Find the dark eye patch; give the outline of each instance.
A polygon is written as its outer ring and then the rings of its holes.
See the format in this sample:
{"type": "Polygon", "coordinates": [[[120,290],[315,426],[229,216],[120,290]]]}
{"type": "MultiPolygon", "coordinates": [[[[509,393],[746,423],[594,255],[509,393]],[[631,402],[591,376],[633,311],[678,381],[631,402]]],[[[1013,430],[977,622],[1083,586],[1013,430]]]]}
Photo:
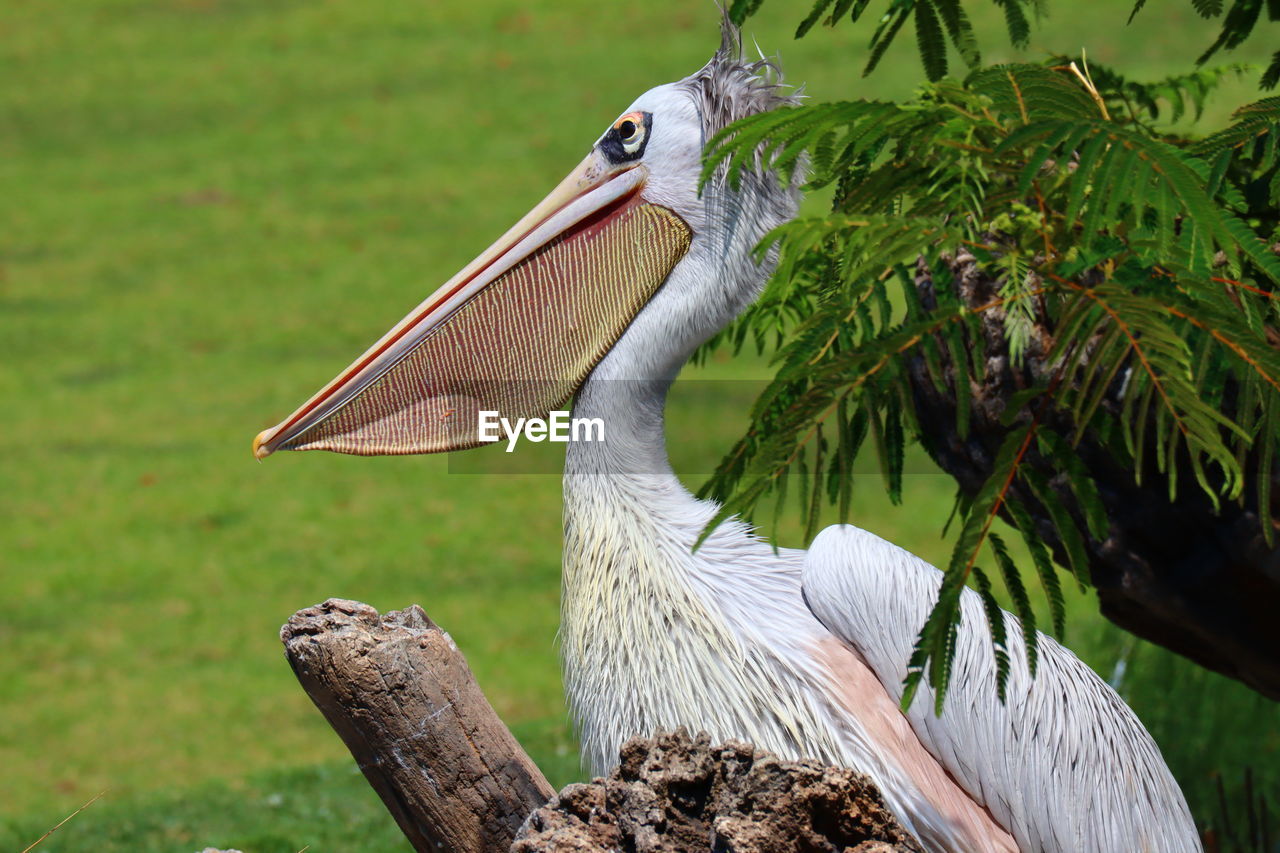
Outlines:
{"type": "Polygon", "coordinates": [[[642,112],[638,114],[639,122],[629,117],[613,127],[602,137],[597,146],[611,164],[617,165],[638,160],[643,156],[652,126],[652,113],[642,112]]]}

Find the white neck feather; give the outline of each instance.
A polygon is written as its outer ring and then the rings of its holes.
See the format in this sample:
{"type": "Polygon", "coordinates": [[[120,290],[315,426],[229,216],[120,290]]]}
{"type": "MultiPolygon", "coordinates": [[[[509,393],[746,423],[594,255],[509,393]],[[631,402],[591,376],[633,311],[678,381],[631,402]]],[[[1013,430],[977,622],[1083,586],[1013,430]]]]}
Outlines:
{"type": "Polygon", "coordinates": [[[787,667],[774,660],[810,635],[817,624],[803,607],[799,592],[800,553],[775,550],[736,520],[720,525],[695,554],[693,546],[718,507],[694,497],[678,480],[666,455],[663,413],[668,389],[695,348],[736,316],[755,297],[772,266],[772,257],[758,265],[750,251],[769,229],[795,214],[796,192],[778,187],[772,176],[756,176],[756,191],[740,194],[709,185],[701,199],[707,213],[688,216],[696,235],[690,250],[578,392],[574,416],[603,419],[604,442],[572,442],[567,446],[561,643],[567,694],[579,726],[584,758],[595,772],[604,772],[617,761],[617,750],[628,735],[687,725],[721,739],[747,736],[759,746],[781,753],[835,756],[837,749],[809,711],[791,706],[787,667]],[[783,631],[765,661],[766,644],[750,640],[761,618],[783,631]],[[805,750],[800,728],[811,733],[805,750]]]}
{"type": "Polygon", "coordinates": [[[747,737],[759,746],[789,756],[821,754],[834,761],[839,747],[813,719],[813,709],[793,706],[792,673],[751,637],[761,623],[782,631],[773,652],[785,656],[798,651],[816,626],[801,605],[799,590],[800,552],[775,551],[738,521],[724,523],[694,553],[693,545],[718,508],[713,503],[696,499],[680,482],[666,458],[662,412],[673,372],[650,379],[616,379],[639,338],[624,339],[579,392],[574,416],[604,418],[604,443],[569,443],[564,480],[564,569],[560,636],[568,699],[578,725],[584,759],[594,773],[605,773],[617,760],[618,749],[629,735],[683,726],[707,731],[718,740],[747,737]]]}

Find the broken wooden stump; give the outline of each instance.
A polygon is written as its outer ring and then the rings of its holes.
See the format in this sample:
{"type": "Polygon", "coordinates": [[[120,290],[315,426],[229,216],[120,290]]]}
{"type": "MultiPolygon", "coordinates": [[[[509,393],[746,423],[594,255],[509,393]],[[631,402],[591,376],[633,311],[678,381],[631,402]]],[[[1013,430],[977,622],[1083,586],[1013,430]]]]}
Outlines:
{"type": "Polygon", "coordinates": [[[454,642],[415,605],[380,617],[375,609],[360,602],[334,599],[297,612],[280,631],[288,659],[303,688],[345,743],[365,775],[416,850],[494,853],[507,850],[526,816],[553,796],[554,790],[490,707],[454,642]]]}
{"type": "Polygon", "coordinates": [[[707,735],[690,736],[685,730],[630,740],[622,747],[620,765],[608,777],[554,791],[489,705],[454,642],[417,605],[381,616],[372,607],[355,601],[332,599],[296,613],[280,631],[287,657],[302,686],[344,742],[416,851],[471,853],[607,853],[620,850],[696,853],[712,849],[742,853],[918,853],[922,849],[888,811],[874,785],[863,775],[811,761],[788,762],[735,741],[713,747],[707,735]]]}
{"type": "Polygon", "coordinates": [[[610,853],[621,850],[660,853],[705,853],[710,850],[741,853],[922,853],[923,847],[895,820],[868,776],[827,766],[815,761],[783,761],[740,741],[714,745],[705,733],[692,737],[684,729],[647,738],[632,738],[621,749],[619,766],[607,777],[565,787],[552,802],[534,812],[516,840],[511,853],[610,853]]]}

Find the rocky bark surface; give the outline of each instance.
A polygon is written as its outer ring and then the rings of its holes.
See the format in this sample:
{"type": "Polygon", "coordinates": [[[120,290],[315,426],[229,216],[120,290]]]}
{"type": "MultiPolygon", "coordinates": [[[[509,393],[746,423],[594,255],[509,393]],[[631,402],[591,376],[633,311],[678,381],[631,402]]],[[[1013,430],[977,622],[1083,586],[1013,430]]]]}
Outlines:
{"type": "Polygon", "coordinates": [[[811,761],[788,762],[737,741],[713,746],[706,734],[693,737],[683,730],[646,739],[633,738],[622,747],[620,766],[608,777],[566,787],[547,805],[535,811],[524,824],[512,847],[512,853],[585,853],[627,851],[754,853],[918,853],[924,848],[889,814],[877,789],[866,776],[811,761]]]}

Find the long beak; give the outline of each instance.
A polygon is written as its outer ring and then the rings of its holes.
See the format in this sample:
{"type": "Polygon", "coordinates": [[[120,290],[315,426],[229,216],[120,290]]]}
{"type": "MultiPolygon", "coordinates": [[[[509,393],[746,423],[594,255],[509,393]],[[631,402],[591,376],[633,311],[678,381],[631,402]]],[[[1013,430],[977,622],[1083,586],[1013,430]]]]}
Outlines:
{"type": "Polygon", "coordinates": [[[323,449],[363,455],[422,453],[461,449],[479,444],[479,412],[496,410],[503,417],[536,417],[566,402],[687,251],[692,237],[688,226],[671,210],[644,202],[640,192],[647,176],[646,166],[615,169],[595,150],[542,201],[503,236],[413,310],[345,370],[284,421],[254,438],[253,453],[260,459],[278,450],[323,449]]]}

